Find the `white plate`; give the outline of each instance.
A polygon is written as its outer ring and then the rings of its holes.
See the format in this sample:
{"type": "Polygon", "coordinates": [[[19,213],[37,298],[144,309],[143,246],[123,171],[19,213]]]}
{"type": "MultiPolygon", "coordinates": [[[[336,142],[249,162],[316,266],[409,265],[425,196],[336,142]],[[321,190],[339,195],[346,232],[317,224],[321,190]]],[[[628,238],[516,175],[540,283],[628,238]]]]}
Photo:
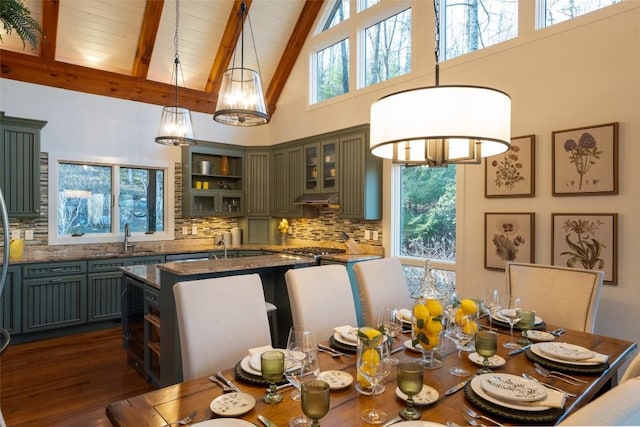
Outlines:
{"type": "Polygon", "coordinates": [[[547,394],[546,388],[537,381],[526,379],[519,376],[508,374],[499,374],[497,373],[484,376],[481,382],[482,389],[488,394],[503,401],[514,402],[533,402],[541,400],[545,398],[547,394]]]}
{"type": "Polygon", "coordinates": [[[342,389],[348,387],[352,384],[353,380],[353,376],[347,372],[336,370],[330,370],[328,371],[323,371],[318,375],[318,379],[325,381],[329,384],[331,390],[337,390],[342,389]]]}
{"type": "Polygon", "coordinates": [[[335,331],[333,336],[335,340],[344,345],[352,347],[357,347],[357,342],[350,341],[345,339],[342,335],[336,332],[335,331]]]}
{"type": "Polygon", "coordinates": [[[544,342],[547,341],[553,341],[555,338],[555,336],[549,333],[544,331],[534,330],[531,330],[527,331],[527,337],[532,341],[544,342]]]}
{"type": "MultiPolygon", "coordinates": [[[[249,364],[253,370],[259,375],[261,375],[261,354],[263,353],[259,353],[250,357],[249,364]]],[[[296,364],[294,361],[290,360],[285,357],[285,371],[287,371],[294,367],[296,364]]],[[[306,357],[304,353],[295,351],[293,353],[296,359],[302,360],[306,357]]],[[[286,354],[287,350],[281,349],[274,349],[275,351],[279,351],[286,354]]]]}
{"type": "MultiPolygon", "coordinates": [[[[494,368],[502,366],[506,363],[506,360],[497,354],[489,358],[489,367],[494,368]]],[[[484,366],[483,363],[484,358],[477,353],[478,352],[474,352],[469,354],[468,358],[474,363],[481,366],[484,366]]]]}
{"type": "Polygon", "coordinates": [[[250,362],[251,356],[247,355],[242,359],[240,363],[242,370],[246,372],[247,373],[261,377],[261,371],[257,371],[250,366],[250,362]]]}
{"type": "Polygon", "coordinates": [[[541,343],[539,346],[540,350],[546,354],[557,359],[568,361],[581,361],[592,358],[594,357],[594,353],[588,349],[580,346],[563,342],[555,342],[551,343],[541,343]]]}
{"type": "MultiPolygon", "coordinates": [[[[429,405],[437,401],[439,397],[437,390],[432,387],[424,384],[422,390],[418,394],[413,397],[414,404],[420,406],[429,405]]],[[[401,399],[406,402],[408,396],[402,392],[397,386],[395,391],[397,396],[401,399]]]]}
{"type": "Polygon", "coordinates": [[[413,351],[417,352],[422,353],[422,347],[417,347],[421,345],[419,344],[415,348],[412,344],[412,340],[407,340],[403,342],[404,347],[405,347],[410,350],[413,351]]]}
{"type": "Polygon", "coordinates": [[[225,393],[215,398],[210,404],[210,408],[213,413],[220,416],[229,417],[233,417],[240,416],[248,412],[255,407],[256,401],[252,395],[240,392],[234,392],[232,393],[225,393]]]}
{"type": "Polygon", "coordinates": [[[247,421],[238,419],[230,418],[217,418],[193,424],[190,426],[207,427],[255,427],[255,425],[247,421]]]}
{"type": "MultiPolygon", "coordinates": [[[[492,315],[492,316],[494,320],[497,320],[504,323],[509,323],[509,319],[504,315],[502,313],[506,311],[506,312],[513,311],[513,309],[504,309],[497,312],[492,315]]],[[[536,315],[535,318],[535,324],[537,325],[542,324],[543,321],[542,318],[536,315]]]]}
{"type": "Polygon", "coordinates": [[[498,405],[512,409],[520,410],[525,411],[544,411],[551,408],[547,406],[527,405],[519,405],[515,403],[503,401],[492,396],[486,393],[483,389],[481,385],[482,379],[486,376],[490,376],[495,375],[493,372],[489,374],[484,374],[476,376],[472,379],[470,384],[472,389],[477,395],[483,399],[498,405]]]}
{"type": "Polygon", "coordinates": [[[583,366],[594,366],[603,363],[599,361],[588,362],[590,361],[573,361],[562,359],[555,358],[548,354],[542,351],[539,346],[545,343],[536,343],[531,346],[530,349],[533,353],[545,359],[552,361],[570,365],[583,366]]]}
{"type": "Polygon", "coordinates": [[[438,423],[427,421],[415,420],[417,421],[404,421],[397,423],[393,424],[394,426],[399,427],[444,427],[445,425],[438,423]]]}
{"type": "Polygon", "coordinates": [[[412,322],[412,314],[410,309],[409,309],[404,308],[399,310],[397,315],[395,316],[405,324],[411,324],[412,322]]]}

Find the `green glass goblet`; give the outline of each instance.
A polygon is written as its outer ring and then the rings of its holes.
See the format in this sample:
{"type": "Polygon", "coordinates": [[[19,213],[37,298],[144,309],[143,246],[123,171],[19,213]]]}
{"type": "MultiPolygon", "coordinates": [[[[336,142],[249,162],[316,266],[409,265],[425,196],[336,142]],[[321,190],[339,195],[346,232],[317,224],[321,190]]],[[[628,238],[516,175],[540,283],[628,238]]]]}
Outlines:
{"type": "Polygon", "coordinates": [[[421,414],[414,406],[413,397],[421,391],[423,387],[423,368],[419,363],[413,362],[402,362],[397,365],[397,379],[398,387],[403,394],[407,395],[407,400],[406,400],[408,407],[401,410],[399,414],[404,420],[416,420],[420,418],[421,414]]]}
{"type": "Polygon", "coordinates": [[[522,338],[517,342],[523,346],[530,344],[532,343],[528,338],[528,330],[533,329],[535,325],[535,311],[521,310],[520,313],[520,319],[517,325],[522,331],[522,338]]]}
{"type": "Polygon", "coordinates": [[[476,333],[475,338],[475,349],[478,354],[483,357],[483,367],[477,370],[477,374],[483,374],[492,372],[489,366],[489,359],[497,353],[497,333],[491,331],[483,330],[476,333]]]}
{"type": "Polygon", "coordinates": [[[315,427],[321,426],[318,421],[328,413],[330,405],[330,387],[327,382],[320,380],[312,380],[306,382],[301,385],[301,404],[303,413],[312,420],[312,426],[315,427]]]}
{"type": "Polygon", "coordinates": [[[276,382],[282,378],[284,371],[284,354],[279,351],[269,350],[271,351],[266,351],[261,354],[261,370],[262,378],[270,384],[267,392],[263,399],[265,403],[273,404],[281,402],[283,398],[282,394],[276,392],[276,382]]]}

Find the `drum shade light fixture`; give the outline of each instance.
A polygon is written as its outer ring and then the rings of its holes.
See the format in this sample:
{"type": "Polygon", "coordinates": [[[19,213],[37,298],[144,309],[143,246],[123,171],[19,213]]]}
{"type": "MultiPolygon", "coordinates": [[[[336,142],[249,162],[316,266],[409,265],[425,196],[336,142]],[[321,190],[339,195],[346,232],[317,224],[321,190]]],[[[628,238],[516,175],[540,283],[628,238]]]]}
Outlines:
{"type": "Polygon", "coordinates": [[[372,104],[370,115],[370,150],[373,155],[391,160],[409,166],[427,165],[432,167],[450,164],[480,164],[481,158],[502,153],[509,149],[511,136],[511,99],[506,93],[492,88],[460,85],[439,85],[439,51],[440,43],[439,0],[434,0],[436,26],[435,71],[435,86],[412,89],[391,94],[381,98],[372,104]]]}
{"type": "Polygon", "coordinates": [[[240,49],[240,66],[236,68],[237,47],[233,54],[232,66],[224,72],[215,112],[213,116],[214,120],[222,124],[238,126],[256,126],[265,124],[269,121],[269,117],[262,88],[258,58],[251,23],[244,0],[241,5],[239,14],[241,34],[240,49]],[[248,21],[256,64],[258,71],[244,67],[244,43],[245,33],[244,28],[245,16],[248,21]]]}
{"type": "Polygon", "coordinates": [[[174,51],[175,49],[174,69],[172,73],[172,82],[175,88],[175,105],[163,107],[158,135],[155,139],[156,143],[174,146],[187,146],[196,144],[194,136],[191,115],[191,111],[187,108],[178,106],[179,75],[181,76],[184,86],[184,79],[179,58],[178,47],[179,7],[179,0],[176,0],[176,21],[174,37],[174,51]]]}

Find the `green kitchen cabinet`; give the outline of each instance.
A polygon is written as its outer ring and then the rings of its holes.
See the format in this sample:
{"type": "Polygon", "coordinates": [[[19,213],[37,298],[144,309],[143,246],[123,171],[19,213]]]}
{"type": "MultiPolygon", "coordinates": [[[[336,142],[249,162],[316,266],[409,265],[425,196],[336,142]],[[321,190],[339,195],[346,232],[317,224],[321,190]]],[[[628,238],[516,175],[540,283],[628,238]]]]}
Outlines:
{"type": "Polygon", "coordinates": [[[210,216],[243,216],[245,212],[244,199],[244,148],[226,144],[199,142],[197,146],[182,147],[182,192],[183,218],[210,216]]]}
{"type": "Polygon", "coordinates": [[[304,167],[305,181],[304,193],[325,192],[334,192],[338,191],[338,171],[337,167],[339,159],[337,149],[338,139],[334,137],[323,139],[316,142],[304,145],[304,167]]]}
{"type": "Polygon", "coordinates": [[[270,153],[268,149],[250,149],[246,152],[245,193],[245,206],[246,216],[252,217],[259,216],[268,216],[270,212],[270,153]]]}
{"type": "Polygon", "coordinates": [[[293,203],[294,199],[304,193],[304,175],[303,144],[295,144],[290,146],[274,149],[271,154],[271,161],[272,165],[271,170],[271,200],[270,211],[272,216],[292,218],[303,216],[303,207],[293,203]]]}
{"type": "Polygon", "coordinates": [[[383,163],[381,158],[373,156],[369,150],[367,129],[359,129],[352,132],[339,136],[338,149],[339,162],[338,167],[339,174],[340,216],[344,218],[366,220],[380,220],[382,216],[382,171],[383,163]]]}
{"type": "Polygon", "coordinates": [[[41,129],[46,125],[46,121],[26,119],[5,116],[4,112],[0,112],[0,186],[5,198],[9,217],[26,218],[37,218],[40,214],[40,138],[41,129]]]}
{"type": "Polygon", "coordinates": [[[14,265],[8,267],[5,285],[3,293],[0,299],[0,326],[6,330],[11,334],[17,334],[21,332],[21,293],[22,289],[21,270],[20,266],[14,265]]]}

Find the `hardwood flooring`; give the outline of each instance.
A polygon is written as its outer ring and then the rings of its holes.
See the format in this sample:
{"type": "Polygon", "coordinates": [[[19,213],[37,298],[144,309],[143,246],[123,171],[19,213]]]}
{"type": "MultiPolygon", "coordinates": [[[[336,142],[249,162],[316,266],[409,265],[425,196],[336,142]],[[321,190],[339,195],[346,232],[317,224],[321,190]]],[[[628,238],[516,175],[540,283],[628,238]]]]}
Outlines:
{"type": "Polygon", "coordinates": [[[111,426],[104,411],[108,403],[153,390],[152,386],[138,374],[126,361],[126,354],[122,347],[121,327],[22,344],[10,345],[0,358],[0,403],[7,427],[32,426],[62,426],[66,427],[111,426]]]}

